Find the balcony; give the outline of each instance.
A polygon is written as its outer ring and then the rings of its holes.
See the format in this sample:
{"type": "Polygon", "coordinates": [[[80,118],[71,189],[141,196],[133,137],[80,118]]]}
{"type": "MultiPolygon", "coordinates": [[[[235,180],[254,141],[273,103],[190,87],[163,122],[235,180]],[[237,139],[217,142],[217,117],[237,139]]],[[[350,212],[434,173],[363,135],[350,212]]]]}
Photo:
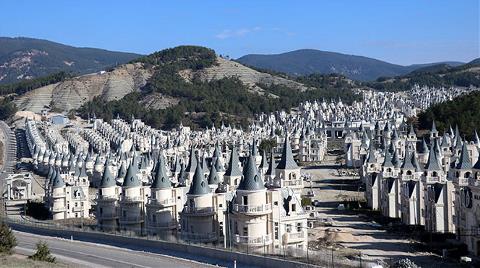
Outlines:
{"type": "Polygon", "coordinates": [[[119,218],[119,222],[122,224],[138,224],[143,222],[144,221],[144,217],[142,216],[124,216],[119,218]]]}
{"type": "Polygon", "coordinates": [[[289,243],[294,243],[306,241],[306,236],[307,238],[306,232],[302,232],[303,231],[299,232],[289,233],[287,231],[286,236],[286,242],[289,243]]]}
{"type": "Polygon", "coordinates": [[[107,203],[114,202],[118,200],[118,196],[114,195],[100,195],[102,196],[98,196],[96,200],[97,200],[97,203],[107,203]]]}
{"type": "Polygon", "coordinates": [[[120,201],[122,203],[138,203],[143,202],[143,197],[141,196],[137,196],[131,197],[127,196],[123,196],[120,201]]]}
{"type": "Polygon", "coordinates": [[[394,178],[396,177],[394,173],[393,172],[389,172],[386,171],[382,172],[383,179],[384,178],[394,178]]]}
{"type": "Polygon", "coordinates": [[[236,213],[243,213],[249,215],[260,215],[270,213],[272,210],[272,205],[273,204],[269,203],[268,204],[264,204],[257,206],[250,205],[246,205],[234,204],[233,207],[233,212],[236,213]]]}
{"type": "Polygon", "coordinates": [[[62,207],[54,207],[52,208],[52,212],[62,212],[66,211],[66,207],[64,206],[62,207]]]}
{"type": "Polygon", "coordinates": [[[153,199],[149,199],[146,205],[146,206],[159,207],[168,207],[173,206],[176,204],[176,200],[173,198],[167,198],[169,199],[159,200],[153,199]]]}
{"type": "Polygon", "coordinates": [[[154,229],[173,229],[178,227],[178,222],[174,220],[166,222],[149,222],[147,228],[154,229]]]}
{"type": "Polygon", "coordinates": [[[251,246],[260,246],[267,245],[272,243],[272,240],[271,235],[266,235],[254,237],[252,236],[245,236],[235,235],[233,241],[237,244],[241,244],[251,246]]]}
{"type": "Polygon", "coordinates": [[[185,206],[182,212],[182,213],[191,215],[192,216],[212,216],[215,212],[213,208],[214,207],[191,207],[185,206]]]}
{"type": "Polygon", "coordinates": [[[84,210],[84,206],[76,206],[78,207],[74,207],[72,208],[73,212],[82,212],[84,210]]]}
{"type": "Polygon", "coordinates": [[[303,180],[301,179],[297,179],[295,180],[283,180],[281,181],[284,187],[285,186],[291,187],[294,186],[302,186],[303,188],[303,180]]]}
{"type": "Polygon", "coordinates": [[[406,181],[409,180],[416,180],[415,176],[413,175],[402,175],[402,180],[406,181]]]}
{"type": "Polygon", "coordinates": [[[184,240],[195,242],[212,242],[217,240],[217,235],[215,232],[205,233],[186,233],[182,232],[181,234],[181,238],[184,240]]]}
{"type": "Polygon", "coordinates": [[[98,219],[107,220],[112,220],[118,218],[117,214],[115,213],[101,213],[103,214],[98,214],[97,217],[98,219]]]}

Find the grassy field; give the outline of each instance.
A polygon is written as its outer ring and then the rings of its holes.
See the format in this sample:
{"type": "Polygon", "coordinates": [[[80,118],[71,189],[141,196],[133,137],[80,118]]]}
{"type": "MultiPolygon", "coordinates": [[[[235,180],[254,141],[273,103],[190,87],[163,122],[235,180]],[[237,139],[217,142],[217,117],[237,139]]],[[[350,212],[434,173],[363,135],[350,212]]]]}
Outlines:
{"type": "Polygon", "coordinates": [[[53,264],[51,263],[31,260],[26,256],[18,254],[14,254],[12,255],[0,255],[0,268],[39,268],[60,267],[60,268],[67,267],[71,267],[67,265],[66,264],[57,262],[53,264]]]}

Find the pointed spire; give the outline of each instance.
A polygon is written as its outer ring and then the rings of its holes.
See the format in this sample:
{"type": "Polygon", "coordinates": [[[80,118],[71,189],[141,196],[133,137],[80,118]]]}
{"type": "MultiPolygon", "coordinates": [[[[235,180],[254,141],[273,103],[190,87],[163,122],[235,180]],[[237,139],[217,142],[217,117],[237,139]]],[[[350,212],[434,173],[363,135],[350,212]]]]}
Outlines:
{"type": "Polygon", "coordinates": [[[369,151],[367,160],[365,161],[368,163],[377,163],[377,158],[376,160],[375,152],[374,148],[373,141],[370,141],[369,151]]]}
{"type": "Polygon", "coordinates": [[[116,186],[116,182],[110,170],[110,167],[108,159],[107,159],[104,166],[104,169],[102,177],[99,188],[106,188],[116,186]]]}
{"type": "Polygon", "coordinates": [[[59,170],[56,170],[55,175],[55,177],[53,181],[52,188],[52,189],[61,188],[65,186],[65,182],[64,182],[63,178],[62,178],[59,170]]]}
{"type": "Polygon", "coordinates": [[[266,172],[266,175],[268,175],[272,177],[276,176],[275,175],[275,165],[276,165],[274,157],[273,149],[272,148],[271,153],[270,160],[268,168],[266,172]]]}
{"type": "Polygon", "coordinates": [[[190,151],[189,160],[188,164],[186,168],[186,172],[193,172],[195,169],[197,165],[197,159],[194,148],[192,146],[190,151]]]}
{"type": "Polygon", "coordinates": [[[178,185],[181,186],[186,186],[186,173],[185,171],[183,162],[182,162],[180,167],[180,171],[178,177],[178,185]]]}
{"type": "Polygon", "coordinates": [[[383,164],[383,167],[394,167],[392,160],[392,156],[390,150],[386,149],[385,152],[385,156],[383,164]]]}
{"type": "Polygon", "coordinates": [[[261,190],[265,189],[264,183],[256,167],[254,155],[250,155],[245,166],[242,179],[241,180],[237,189],[237,190],[241,190],[252,191],[261,190]]]}
{"type": "Polygon", "coordinates": [[[441,170],[437,156],[437,155],[436,151],[433,148],[429,151],[429,155],[427,163],[425,169],[429,171],[432,171],[441,170]]]}
{"type": "Polygon", "coordinates": [[[200,166],[201,165],[196,165],[196,167],[194,175],[192,181],[192,183],[188,192],[189,195],[202,195],[207,194],[211,192],[210,188],[208,187],[208,183],[205,178],[204,175],[203,171],[200,166]]]}
{"type": "Polygon", "coordinates": [[[255,157],[258,153],[257,144],[256,146],[256,141],[257,140],[253,139],[252,146],[251,155],[253,155],[255,157]]]}
{"type": "Polygon", "coordinates": [[[120,179],[124,179],[126,175],[126,171],[125,162],[122,162],[122,163],[118,171],[117,178],[120,179]]]}
{"type": "Polygon", "coordinates": [[[155,168],[155,171],[153,183],[152,182],[151,188],[156,189],[167,189],[171,188],[171,182],[167,175],[166,169],[165,166],[165,161],[162,153],[161,154],[160,152],[159,159],[155,168]]]}
{"type": "Polygon", "coordinates": [[[259,167],[259,168],[265,170],[263,169],[267,168],[267,164],[268,166],[266,155],[265,150],[262,151],[262,156],[261,163],[259,167]]]}
{"type": "Polygon", "coordinates": [[[123,182],[123,187],[136,187],[141,186],[141,183],[137,176],[138,170],[137,163],[135,155],[131,163],[128,168],[127,171],[125,178],[123,182]]]}
{"type": "Polygon", "coordinates": [[[238,163],[239,163],[239,158],[236,146],[234,145],[233,145],[230,158],[228,167],[224,175],[225,176],[240,176],[242,175],[242,171],[241,173],[238,163]]]}
{"type": "Polygon", "coordinates": [[[456,166],[456,169],[470,169],[472,168],[472,164],[470,159],[467,147],[467,142],[464,142],[463,144],[461,153],[459,161],[456,166]]]}
{"type": "Polygon", "coordinates": [[[285,134],[284,146],[283,147],[281,159],[276,168],[279,169],[297,169],[298,167],[297,163],[294,160],[291,147],[289,142],[288,140],[288,136],[289,135],[285,134]]]}
{"type": "Polygon", "coordinates": [[[216,170],[215,165],[212,165],[210,169],[210,171],[208,179],[208,184],[211,185],[217,185],[220,181],[219,176],[216,170]]]}

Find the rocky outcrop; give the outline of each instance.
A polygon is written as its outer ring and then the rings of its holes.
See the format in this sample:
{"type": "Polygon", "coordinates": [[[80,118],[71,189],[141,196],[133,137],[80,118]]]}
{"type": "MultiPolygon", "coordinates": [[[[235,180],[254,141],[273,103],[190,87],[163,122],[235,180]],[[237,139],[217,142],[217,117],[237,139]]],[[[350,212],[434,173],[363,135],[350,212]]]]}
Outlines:
{"type": "Polygon", "coordinates": [[[146,83],[152,74],[154,70],[145,68],[141,63],[135,63],[133,64],[127,64],[120,66],[112,71],[86,75],[77,77],[58,83],[39,88],[29,92],[15,100],[17,107],[21,110],[26,110],[35,112],[39,112],[46,107],[59,111],[67,111],[78,108],[85,103],[92,100],[95,96],[101,96],[107,101],[115,100],[123,98],[126,94],[140,90],[146,83]]]}

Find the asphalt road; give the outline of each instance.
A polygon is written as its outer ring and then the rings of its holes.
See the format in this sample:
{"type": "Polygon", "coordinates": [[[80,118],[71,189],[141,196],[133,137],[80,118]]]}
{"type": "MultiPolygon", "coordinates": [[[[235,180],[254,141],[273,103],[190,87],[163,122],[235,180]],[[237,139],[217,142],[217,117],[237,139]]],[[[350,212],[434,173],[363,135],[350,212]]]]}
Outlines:
{"type": "Polygon", "coordinates": [[[0,153],[4,153],[4,160],[3,166],[0,167],[0,195],[3,194],[3,180],[8,174],[13,172],[14,164],[15,166],[16,150],[16,142],[15,137],[13,133],[9,127],[4,121],[0,121],[0,132],[2,132],[2,136],[5,138],[2,140],[3,144],[4,152],[0,152],[0,153]]]}
{"type": "Polygon", "coordinates": [[[180,268],[187,267],[219,267],[211,265],[159,254],[124,249],[116,247],[78,241],[74,241],[46,236],[35,235],[27,233],[15,231],[15,235],[17,239],[18,246],[14,250],[21,254],[31,255],[34,251],[37,243],[41,240],[47,243],[51,252],[59,261],[70,264],[76,267],[170,267],[180,268]]]}

